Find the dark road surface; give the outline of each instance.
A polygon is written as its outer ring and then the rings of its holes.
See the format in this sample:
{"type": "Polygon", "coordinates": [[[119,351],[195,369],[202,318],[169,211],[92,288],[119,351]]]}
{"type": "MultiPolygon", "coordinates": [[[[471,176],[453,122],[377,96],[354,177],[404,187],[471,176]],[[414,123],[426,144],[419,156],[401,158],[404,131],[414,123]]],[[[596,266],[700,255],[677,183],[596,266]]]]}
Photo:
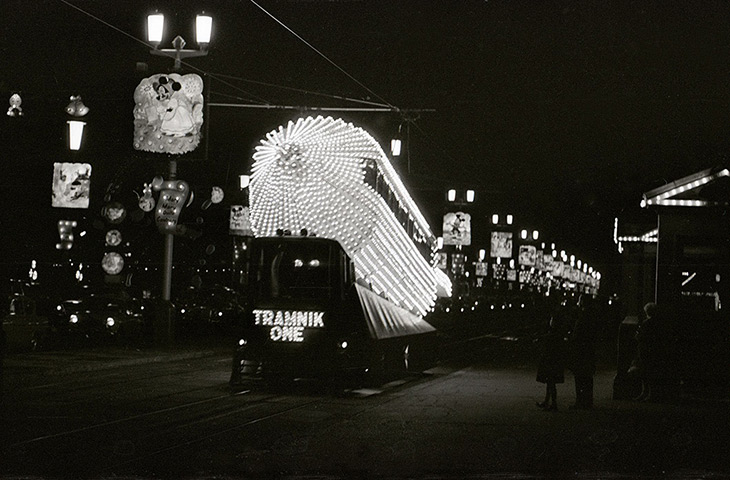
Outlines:
{"type": "Polygon", "coordinates": [[[339,389],[322,382],[302,381],[281,390],[251,381],[237,390],[229,388],[230,349],[213,345],[142,350],[113,348],[14,355],[6,358],[0,444],[0,478],[120,478],[468,478],[531,478],[535,477],[574,478],[729,478],[730,406],[726,401],[693,399],[671,404],[612,400],[613,368],[609,344],[595,379],[596,407],[588,412],[567,409],[573,398],[572,375],[558,389],[559,412],[544,412],[534,406],[544,395],[543,385],[535,381],[534,347],[529,343],[486,337],[453,349],[457,353],[422,375],[401,376],[371,388],[339,389]]]}

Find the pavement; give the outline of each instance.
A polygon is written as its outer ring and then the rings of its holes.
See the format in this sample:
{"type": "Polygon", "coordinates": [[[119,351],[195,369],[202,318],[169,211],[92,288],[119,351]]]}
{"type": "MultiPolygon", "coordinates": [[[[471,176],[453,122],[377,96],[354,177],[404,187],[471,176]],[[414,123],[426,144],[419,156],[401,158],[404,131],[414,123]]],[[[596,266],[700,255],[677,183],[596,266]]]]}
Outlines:
{"type": "MultiPolygon", "coordinates": [[[[544,396],[544,385],[535,382],[535,347],[529,339],[497,331],[476,336],[449,337],[451,352],[461,352],[426,372],[427,379],[405,388],[397,386],[388,393],[393,399],[352,422],[363,422],[349,430],[365,433],[371,425],[380,425],[383,430],[382,452],[377,455],[378,436],[370,439],[373,472],[404,478],[412,471],[453,472],[456,464],[467,478],[488,478],[476,472],[515,472],[499,478],[532,478],[516,472],[541,472],[564,478],[565,465],[576,468],[573,478],[730,478],[730,461],[726,453],[730,438],[730,402],[722,398],[681,397],[671,402],[645,403],[612,398],[615,367],[612,341],[599,344],[599,358],[595,382],[595,408],[590,411],[569,410],[568,406],[574,398],[572,375],[566,375],[566,383],[558,386],[559,411],[542,413],[534,404],[544,396]],[[393,434],[390,430],[399,427],[402,450],[398,455],[390,454],[393,434]],[[414,398],[423,408],[413,409],[414,398]],[[443,435],[442,441],[435,441],[433,436],[443,435]]],[[[65,375],[151,363],[160,363],[215,356],[226,357],[233,351],[228,341],[217,340],[209,342],[138,348],[110,346],[68,351],[14,354],[5,359],[5,387],[31,386],[47,381],[49,376],[65,375]]],[[[331,440],[328,430],[311,445],[323,445],[316,455],[291,460],[301,462],[297,468],[305,468],[307,461],[325,461],[331,440]]],[[[357,451],[350,460],[353,465],[362,464],[363,452],[357,451]]],[[[344,453],[332,463],[348,461],[344,453]]],[[[318,463],[312,463],[310,471],[316,471],[318,463]]]]}

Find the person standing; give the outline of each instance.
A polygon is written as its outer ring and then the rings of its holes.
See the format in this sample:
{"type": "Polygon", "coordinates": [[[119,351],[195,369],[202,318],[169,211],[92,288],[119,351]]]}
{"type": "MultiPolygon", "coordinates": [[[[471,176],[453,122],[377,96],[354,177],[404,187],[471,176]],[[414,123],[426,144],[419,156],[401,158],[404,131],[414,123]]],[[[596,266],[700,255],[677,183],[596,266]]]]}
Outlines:
{"type": "Polygon", "coordinates": [[[571,357],[571,365],[574,376],[575,386],[575,403],[568,408],[574,409],[591,409],[593,405],[593,377],[595,373],[595,347],[596,323],[595,312],[592,306],[592,297],[583,293],[579,298],[578,302],[575,322],[570,337],[571,357]]]}
{"type": "Polygon", "coordinates": [[[639,326],[636,333],[637,347],[637,358],[636,362],[638,369],[639,376],[642,385],[640,395],[633,400],[642,401],[650,401],[652,398],[652,388],[661,367],[661,362],[663,361],[662,348],[659,319],[657,313],[657,305],[654,303],[647,303],[644,307],[645,319],[639,326]]]}
{"type": "Polygon", "coordinates": [[[537,406],[545,410],[550,410],[554,411],[558,410],[557,403],[557,383],[564,383],[564,371],[567,354],[567,348],[564,330],[558,317],[554,316],[550,319],[548,331],[540,337],[537,340],[541,348],[536,380],[546,385],[545,401],[536,404],[537,406]]]}

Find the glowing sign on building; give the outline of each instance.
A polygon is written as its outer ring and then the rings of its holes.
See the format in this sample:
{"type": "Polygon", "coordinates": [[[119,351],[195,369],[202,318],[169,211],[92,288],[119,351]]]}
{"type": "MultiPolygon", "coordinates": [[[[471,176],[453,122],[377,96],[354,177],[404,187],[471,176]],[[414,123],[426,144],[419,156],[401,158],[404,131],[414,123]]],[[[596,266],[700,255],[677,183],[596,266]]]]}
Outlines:
{"type": "Polygon", "coordinates": [[[324,312],[308,311],[283,311],[277,310],[255,309],[253,312],[255,325],[259,326],[270,327],[269,336],[271,340],[279,342],[304,342],[304,337],[305,329],[315,329],[324,328],[324,312]]]}

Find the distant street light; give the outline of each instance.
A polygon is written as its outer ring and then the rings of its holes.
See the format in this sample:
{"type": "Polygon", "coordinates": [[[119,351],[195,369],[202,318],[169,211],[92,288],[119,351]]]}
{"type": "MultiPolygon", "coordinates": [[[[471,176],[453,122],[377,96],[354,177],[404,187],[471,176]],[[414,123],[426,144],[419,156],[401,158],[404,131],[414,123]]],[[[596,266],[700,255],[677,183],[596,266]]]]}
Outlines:
{"type": "Polygon", "coordinates": [[[212,17],[205,15],[197,15],[196,20],[196,41],[199,45],[199,49],[185,49],[186,41],[179,35],[172,40],[173,49],[158,49],[159,45],[162,41],[164,30],[164,15],[157,13],[148,16],[148,41],[154,45],[154,49],[150,51],[151,54],[159,56],[166,56],[174,59],[174,69],[178,71],[181,67],[181,60],[184,58],[204,56],[208,54],[207,48],[211,38],[212,32],[212,17]]]}

